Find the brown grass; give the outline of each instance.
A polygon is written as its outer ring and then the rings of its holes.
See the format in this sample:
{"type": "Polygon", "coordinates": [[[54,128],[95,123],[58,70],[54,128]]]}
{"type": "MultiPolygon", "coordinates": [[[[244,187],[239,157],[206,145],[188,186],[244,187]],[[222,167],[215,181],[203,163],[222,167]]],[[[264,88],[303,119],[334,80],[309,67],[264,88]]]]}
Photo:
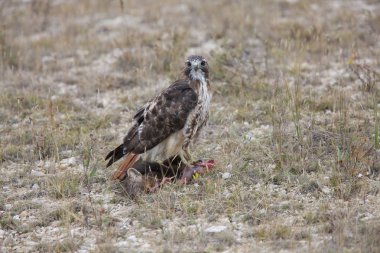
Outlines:
{"type": "Polygon", "coordinates": [[[158,2],[124,1],[41,1],[21,2],[3,1],[0,5],[0,150],[0,251],[9,252],[41,251],[52,252],[72,252],[80,250],[96,252],[126,251],[131,252],[277,252],[281,250],[300,252],[380,252],[379,198],[380,146],[379,122],[380,48],[377,35],[380,30],[379,3],[375,1],[237,1],[187,1],[180,3],[168,0],[158,2]],[[207,56],[211,69],[211,85],[214,92],[209,125],[192,151],[194,157],[216,159],[217,168],[188,186],[169,184],[153,194],[143,194],[133,200],[125,195],[121,186],[109,179],[114,168],[105,170],[104,155],[118,144],[130,125],[134,111],[178,76],[186,55],[194,52],[207,56]],[[211,226],[224,226],[221,232],[207,232],[211,226]]]}

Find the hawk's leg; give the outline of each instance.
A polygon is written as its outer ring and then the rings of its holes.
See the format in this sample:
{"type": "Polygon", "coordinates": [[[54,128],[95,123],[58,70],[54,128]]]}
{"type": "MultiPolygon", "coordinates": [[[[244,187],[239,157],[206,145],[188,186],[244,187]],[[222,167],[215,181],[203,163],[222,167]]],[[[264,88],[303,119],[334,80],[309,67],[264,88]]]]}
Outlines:
{"type": "Polygon", "coordinates": [[[193,159],[189,149],[189,147],[187,144],[184,148],[183,146],[183,152],[180,153],[180,157],[182,161],[186,166],[190,166],[192,165],[194,160],[193,159]]]}

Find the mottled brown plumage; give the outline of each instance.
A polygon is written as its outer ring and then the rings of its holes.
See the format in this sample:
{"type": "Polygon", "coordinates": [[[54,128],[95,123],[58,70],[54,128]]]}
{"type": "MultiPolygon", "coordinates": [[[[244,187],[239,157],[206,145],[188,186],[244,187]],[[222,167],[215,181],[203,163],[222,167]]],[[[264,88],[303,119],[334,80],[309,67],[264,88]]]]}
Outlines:
{"type": "Polygon", "coordinates": [[[123,143],[106,156],[106,160],[109,159],[107,167],[111,165],[125,155],[127,157],[122,163],[114,174],[112,179],[122,179],[125,175],[127,169],[132,167],[135,162],[140,158],[146,161],[163,161],[171,157],[175,157],[184,151],[188,158],[188,151],[190,143],[198,136],[200,129],[206,124],[208,117],[208,109],[211,97],[208,78],[209,74],[208,65],[204,58],[200,56],[190,56],[186,62],[183,72],[183,78],[176,81],[171,85],[137,111],[133,118],[135,122],[125,137],[123,143]]]}

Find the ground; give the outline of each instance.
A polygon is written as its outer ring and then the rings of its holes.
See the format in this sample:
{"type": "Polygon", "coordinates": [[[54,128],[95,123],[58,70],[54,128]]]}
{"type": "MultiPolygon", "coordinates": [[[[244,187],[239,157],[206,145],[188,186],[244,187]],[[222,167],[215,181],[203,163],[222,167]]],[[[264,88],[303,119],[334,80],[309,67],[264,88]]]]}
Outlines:
{"type": "Polygon", "coordinates": [[[322,252],[380,252],[380,146],[379,142],[380,74],[380,2],[375,0],[339,1],[309,0],[171,1],[34,0],[13,0],[0,2],[0,243],[0,252],[322,252]],[[187,55],[194,53],[202,54],[208,59],[211,70],[212,104],[209,124],[192,150],[194,158],[216,159],[215,170],[188,185],[167,184],[155,193],[142,195],[134,199],[128,197],[118,183],[109,179],[116,166],[105,169],[104,155],[119,144],[132,122],[131,118],[136,109],[178,77],[187,55]]]}

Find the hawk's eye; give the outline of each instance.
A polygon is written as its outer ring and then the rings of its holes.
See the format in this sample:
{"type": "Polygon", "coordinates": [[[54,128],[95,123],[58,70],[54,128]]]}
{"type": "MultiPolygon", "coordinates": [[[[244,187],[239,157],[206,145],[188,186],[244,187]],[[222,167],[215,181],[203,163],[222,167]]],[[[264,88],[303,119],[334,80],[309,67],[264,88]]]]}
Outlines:
{"type": "Polygon", "coordinates": [[[206,65],[206,61],[204,60],[201,61],[201,66],[205,66],[206,65]]]}
{"type": "Polygon", "coordinates": [[[191,62],[190,61],[186,61],[186,65],[187,67],[191,67],[191,62]]]}

